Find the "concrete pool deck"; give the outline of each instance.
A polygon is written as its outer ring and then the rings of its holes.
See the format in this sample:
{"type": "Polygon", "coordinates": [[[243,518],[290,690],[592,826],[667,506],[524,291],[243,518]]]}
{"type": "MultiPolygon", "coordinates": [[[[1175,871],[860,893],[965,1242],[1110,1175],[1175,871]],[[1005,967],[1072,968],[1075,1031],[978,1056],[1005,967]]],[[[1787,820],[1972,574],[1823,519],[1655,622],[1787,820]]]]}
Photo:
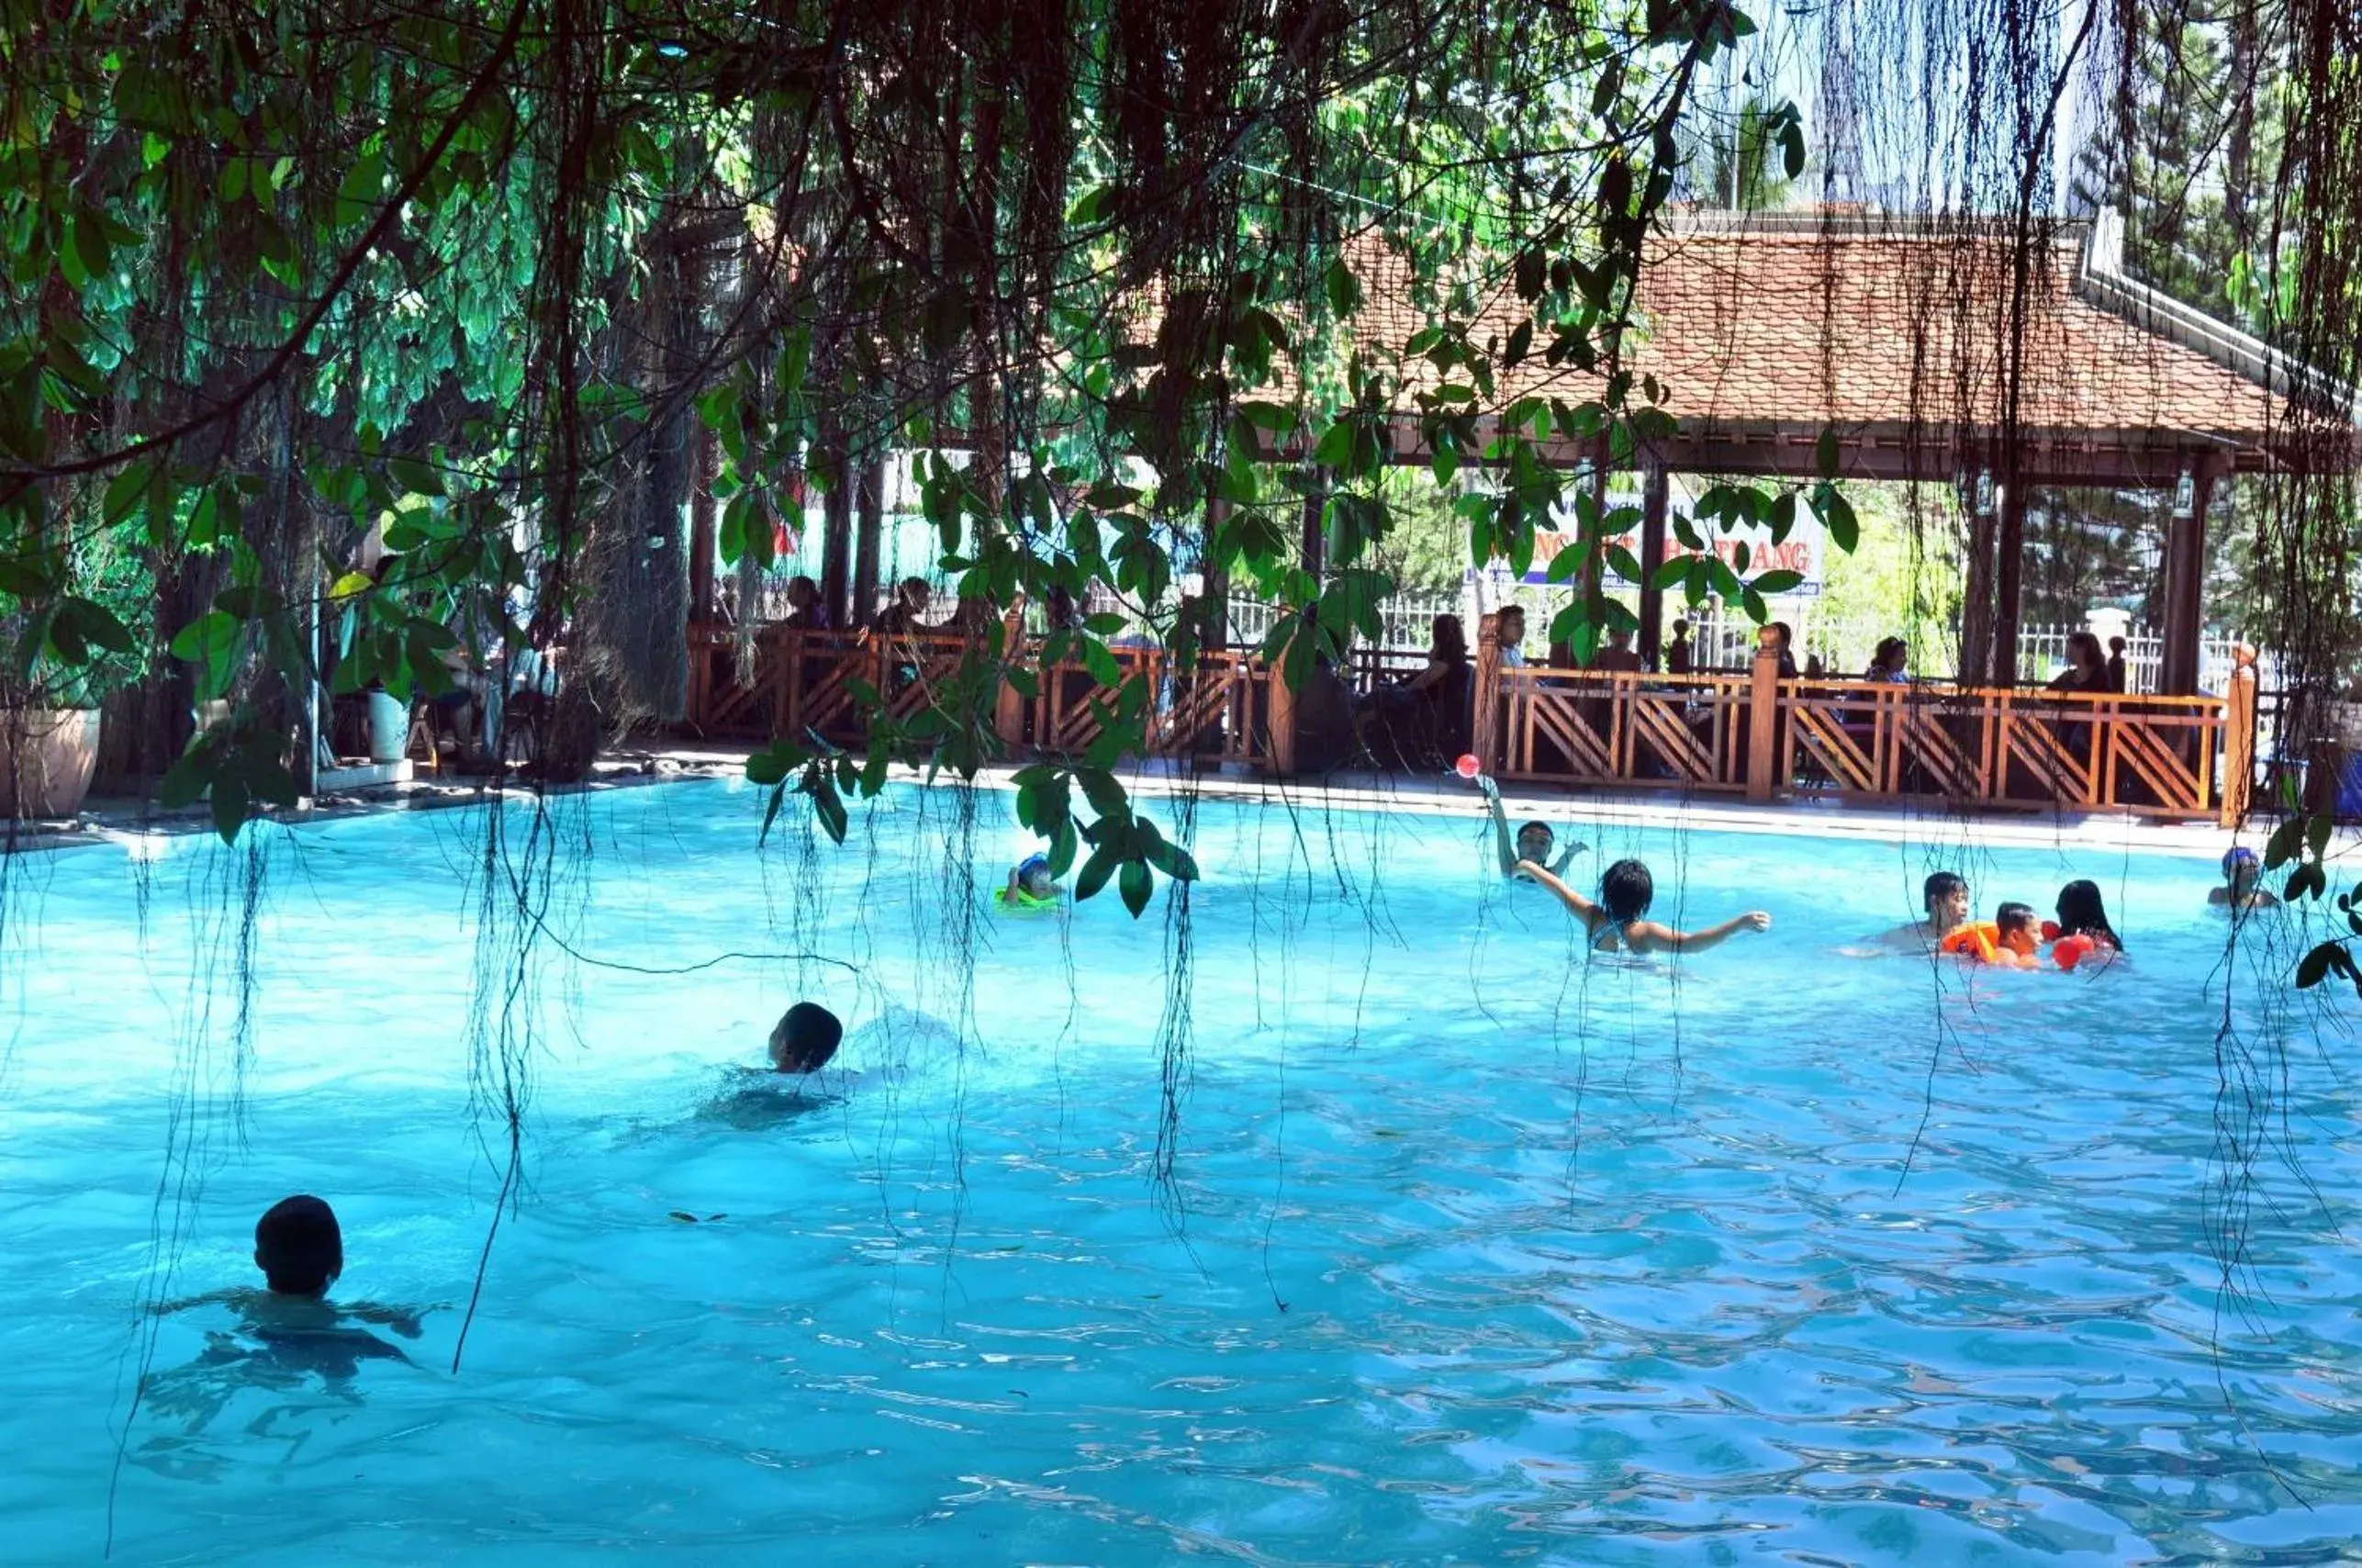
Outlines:
{"type": "MultiPolygon", "coordinates": [[[[2152,853],[2215,857],[2234,843],[2261,844],[2273,822],[2261,812],[2237,834],[2211,823],[2164,822],[2121,813],[1968,812],[1929,806],[1865,805],[1830,799],[1758,803],[1718,794],[1681,795],[1662,790],[1548,790],[1513,784],[1502,791],[1508,814],[1585,825],[1662,822],[1701,830],[1895,843],[1967,842],[1996,847],[2152,853]]],[[[1351,772],[1283,781],[1243,772],[1189,773],[1170,763],[1150,762],[1126,770],[1126,782],[1144,799],[1168,799],[1192,790],[1199,799],[1445,816],[1480,817],[1485,809],[1477,790],[1453,777],[1351,772]]],[[[19,853],[126,840],[148,834],[209,832],[211,823],[202,806],[164,813],[132,798],[93,798],[75,820],[17,824],[12,848],[19,853]]],[[[567,791],[629,787],[738,774],[754,747],[676,742],[619,748],[601,757],[590,780],[567,791]]],[[[386,811],[461,808],[486,799],[485,781],[445,773],[323,796],[281,820],[297,823],[386,811]]],[[[1007,788],[1020,763],[986,767],[978,777],[984,788],[1007,788]]],[[[895,782],[921,783],[921,769],[897,767],[895,782]]],[[[2345,847],[2357,842],[2351,829],[2339,834],[2345,847]]]]}

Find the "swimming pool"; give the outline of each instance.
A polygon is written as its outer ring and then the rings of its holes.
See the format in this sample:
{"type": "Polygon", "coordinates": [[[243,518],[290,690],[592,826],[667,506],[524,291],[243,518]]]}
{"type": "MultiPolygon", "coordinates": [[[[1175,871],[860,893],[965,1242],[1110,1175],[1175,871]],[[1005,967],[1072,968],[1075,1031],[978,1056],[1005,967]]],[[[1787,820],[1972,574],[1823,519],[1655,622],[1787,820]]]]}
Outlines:
{"type": "Polygon", "coordinates": [[[2334,1230],[2362,1195],[2356,1111],[2330,1042],[2202,906],[2211,868],[2173,857],[1981,850],[1955,825],[1906,844],[1680,832],[1660,813],[1584,830],[1595,855],[1646,854],[1663,917],[1696,924],[1761,905],[1775,927],[1673,969],[1584,960],[1555,903],[1483,874],[1473,821],[1323,807],[1201,804],[1186,986],[1168,984],[1169,905],[1134,924],[1110,896],[1060,919],[991,919],[982,891],[1024,844],[1005,794],[895,790],[836,847],[789,828],[758,852],[759,796],[716,781],[570,799],[544,941],[523,967],[472,937],[483,814],[445,811],[265,831],[251,995],[230,964],[246,918],[231,855],[195,838],[148,862],[110,846],[19,858],[9,869],[0,1089],[0,1502],[11,1559],[84,1562],[107,1540],[123,1562],[565,1562],[624,1545],[668,1561],[1148,1562],[1199,1550],[1254,1562],[2349,1560],[2362,1531],[2362,1265],[2334,1230]],[[295,1190],[330,1197],[346,1228],[341,1298],[431,1308],[408,1357],[316,1366],[256,1351],[220,1306],[145,1317],[140,1301],[250,1282],[253,1217],[295,1190]],[[1842,950],[1914,912],[1920,878],[1944,864],[1970,874],[1978,909],[2096,877],[2133,951],[2109,974],[1983,976],[1842,950]],[[501,1179],[502,1116],[476,1102],[470,1014],[479,960],[540,1025],[528,1053],[523,1204],[500,1227],[460,1371],[449,1364],[501,1179]],[[833,1102],[747,1113],[732,1082],[786,1003],[812,994],[846,1016],[851,1087],[833,1102]],[[2223,1304],[2206,1231],[2233,1170],[2251,1170],[2244,1318],[2223,1304]],[[2266,1117],[2234,1095],[2220,1126],[2268,1141],[2229,1166],[2218,1134],[2218,1053],[2258,1062],[2266,1117]],[[1169,1066],[1159,1024],[1185,996],[1192,1049],[1169,1066]]]}

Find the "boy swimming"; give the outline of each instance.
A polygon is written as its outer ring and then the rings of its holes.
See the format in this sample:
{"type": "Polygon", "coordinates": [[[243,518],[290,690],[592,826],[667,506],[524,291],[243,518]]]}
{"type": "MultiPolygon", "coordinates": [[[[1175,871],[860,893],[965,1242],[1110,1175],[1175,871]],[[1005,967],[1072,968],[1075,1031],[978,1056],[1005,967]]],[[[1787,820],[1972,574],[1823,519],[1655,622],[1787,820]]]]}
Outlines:
{"type": "Polygon", "coordinates": [[[1952,871],[1938,871],[1927,876],[1923,884],[1923,918],[1888,932],[1883,940],[1895,946],[1940,948],[1944,939],[1969,922],[1972,912],[1970,886],[1963,877],[1952,871]]]}
{"type": "Polygon", "coordinates": [[[1573,857],[1589,847],[1584,842],[1571,839],[1566,848],[1552,858],[1556,836],[1548,823],[1532,819],[1520,825],[1512,837],[1495,783],[1489,775],[1479,775],[1476,780],[1487,802],[1501,874],[1510,878],[1523,875],[1521,862],[1546,868],[1552,876],[1562,876],[1573,857]]]}
{"type": "MultiPolygon", "coordinates": [[[[263,1274],[266,1288],[233,1287],[161,1305],[157,1311],[167,1314],[218,1302],[239,1309],[260,1337],[319,1336],[336,1331],[345,1318],[388,1327],[408,1338],[420,1337],[420,1313],[364,1304],[331,1305],[326,1294],[343,1271],[341,1228],[332,1208],[321,1198],[297,1193],[273,1205],[255,1225],[253,1260],[263,1274]]],[[[399,1351],[365,1334],[357,1338],[379,1345],[384,1356],[404,1360],[399,1351]]]]}
{"type": "Polygon", "coordinates": [[[767,1041],[767,1054],[773,1072],[803,1075],[820,1071],[835,1055],[843,1036],[843,1024],[832,1011],[812,1002],[800,1002],[791,1006],[774,1027],[767,1041]]]}
{"type": "Polygon", "coordinates": [[[1679,953],[1706,951],[1742,931],[1767,931],[1772,916],[1762,911],[1748,912],[1721,924],[1695,932],[1682,932],[1644,918],[1653,900],[1653,878],[1643,862],[1628,858],[1612,864],[1602,877],[1599,899],[1595,902],[1572,890],[1551,871],[1529,860],[1517,868],[1552,891],[1584,925],[1591,950],[1646,955],[1662,951],[1679,953]]]}

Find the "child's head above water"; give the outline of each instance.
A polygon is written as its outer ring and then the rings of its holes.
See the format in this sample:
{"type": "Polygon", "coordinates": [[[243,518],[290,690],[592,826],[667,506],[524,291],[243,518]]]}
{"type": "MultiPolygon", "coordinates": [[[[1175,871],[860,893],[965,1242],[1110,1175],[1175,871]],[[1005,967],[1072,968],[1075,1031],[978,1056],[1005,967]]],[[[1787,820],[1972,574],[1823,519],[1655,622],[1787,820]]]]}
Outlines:
{"type": "Polygon", "coordinates": [[[1626,858],[1610,865],[1602,877],[1599,905],[1610,919],[1621,924],[1644,918],[1653,899],[1653,879],[1648,868],[1639,859],[1626,858]]]}
{"type": "Polygon", "coordinates": [[[1967,882],[1958,874],[1948,871],[1938,871],[1928,876],[1923,885],[1923,908],[1929,917],[1947,925],[1954,925],[1965,923],[1970,915],[1970,890],[1967,882]]]}
{"type": "Polygon", "coordinates": [[[307,1194],[285,1198],[267,1211],[256,1225],[254,1260],[264,1273],[269,1289],[278,1294],[320,1297],[341,1273],[342,1262],[341,1230],[331,1207],[321,1199],[307,1194]]]}
{"type": "Polygon", "coordinates": [[[1542,865],[1548,865],[1554,844],[1554,831],[1545,823],[1535,819],[1521,824],[1517,831],[1516,844],[1518,858],[1542,865]]]}
{"type": "Polygon", "coordinates": [[[1017,886],[1029,896],[1037,899],[1047,899],[1057,895],[1058,886],[1047,856],[1036,854],[1026,858],[1014,868],[1013,877],[1017,886]]]}
{"type": "Polygon", "coordinates": [[[767,1050],[773,1068],[779,1072],[809,1073],[823,1068],[834,1055],[844,1034],[841,1022],[828,1008],[805,1001],[790,1007],[772,1031],[767,1050]]]}
{"type": "Polygon", "coordinates": [[[2032,957],[2039,946],[2039,934],[2032,908],[2021,902],[2000,903],[1995,916],[1999,946],[2022,957],[2032,957]]]}
{"type": "Polygon", "coordinates": [[[2222,874],[2226,883],[2233,891],[2242,894],[2252,891],[2260,879],[2262,869],[2260,861],[2253,848],[2239,846],[2227,851],[2221,861],[2222,874]]]}

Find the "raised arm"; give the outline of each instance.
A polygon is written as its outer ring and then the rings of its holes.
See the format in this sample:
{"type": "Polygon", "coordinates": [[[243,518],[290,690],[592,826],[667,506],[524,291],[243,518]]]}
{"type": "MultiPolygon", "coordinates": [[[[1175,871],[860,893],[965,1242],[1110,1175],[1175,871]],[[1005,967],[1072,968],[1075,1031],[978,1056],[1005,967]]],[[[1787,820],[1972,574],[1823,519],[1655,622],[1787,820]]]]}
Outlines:
{"type": "Polygon", "coordinates": [[[1713,948],[1741,931],[1768,931],[1772,918],[1766,912],[1750,912],[1718,924],[1688,934],[1651,922],[1636,923],[1629,931],[1626,938],[1635,952],[1664,950],[1679,953],[1700,952],[1713,948]]]}
{"type": "Polygon", "coordinates": [[[1588,847],[1586,843],[1570,838],[1567,846],[1550,868],[1553,875],[1562,878],[1568,867],[1576,856],[1586,851],[1588,847]]]}
{"type": "Polygon", "coordinates": [[[1519,862],[1496,785],[1489,775],[1479,775],[1478,784],[1486,801],[1494,834],[1500,869],[1503,875],[1512,875],[1518,868],[1519,862]]]}
{"type": "Polygon", "coordinates": [[[1578,918],[1589,925],[1599,915],[1598,906],[1592,901],[1572,889],[1552,871],[1532,861],[1517,862],[1514,868],[1527,873],[1536,881],[1550,890],[1578,918]]]}

